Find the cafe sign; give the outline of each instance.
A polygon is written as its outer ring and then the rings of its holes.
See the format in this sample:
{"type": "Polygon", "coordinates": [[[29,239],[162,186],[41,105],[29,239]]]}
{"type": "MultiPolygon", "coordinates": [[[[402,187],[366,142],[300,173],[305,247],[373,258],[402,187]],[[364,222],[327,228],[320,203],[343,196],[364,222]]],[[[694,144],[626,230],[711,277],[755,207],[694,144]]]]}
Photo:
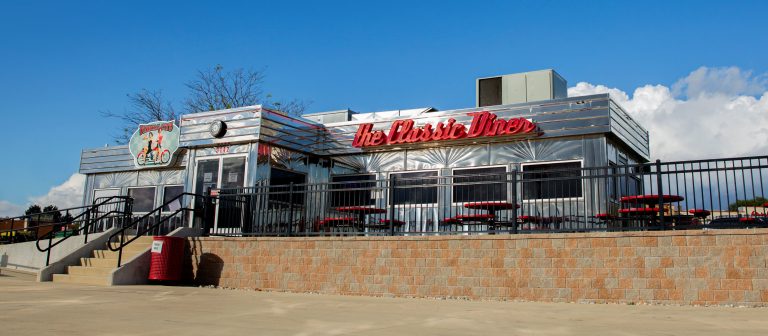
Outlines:
{"type": "Polygon", "coordinates": [[[134,160],[135,166],[139,168],[164,167],[169,165],[179,146],[179,139],[180,131],[173,121],[159,121],[146,124],[140,124],[131,137],[129,143],[129,149],[134,160]]]}
{"type": "Polygon", "coordinates": [[[503,136],[537,136],[541,134],[538,125],[531,120],[521,117],[505,120],[490,112],[484,111],[467,114],[473,118],[469,127],[459,123],[452,117],[445,122],[439,122],[434,125],[429,123],[416,127],[413,119],[395,120],[388,132],[381,130],[374,131],[372,122],[360,125],[355,135],[352,146],[359,148],[381,146],[419,143],[435,141],[467,139],[503,136]]]}

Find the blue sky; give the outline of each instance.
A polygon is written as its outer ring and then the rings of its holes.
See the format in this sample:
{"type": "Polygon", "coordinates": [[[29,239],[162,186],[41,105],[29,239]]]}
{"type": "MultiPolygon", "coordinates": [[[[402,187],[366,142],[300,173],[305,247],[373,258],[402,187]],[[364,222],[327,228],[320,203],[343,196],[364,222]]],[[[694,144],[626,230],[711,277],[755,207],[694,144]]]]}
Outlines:
{"type": "Polygon", "coordinates": [[[474,104],[474,79],[478,77],[546,68],[556,68],[572,85],[584,81],[630,92],[649,83],[671,86],[700,67],[735,67],[759,77],[768,72],[768,2],[661,1],[610,2],[502,1],[498,2],[402,1],[373,2],[359,1],[291,2],[168,1],[80,2],[3,1],[0,5],[0,111],[4,127],[0,140],[6,150],[0,166],[0,201],[22,205],[68,179],[78,168],[80,149],[110,144],[118,122],[100,117],[99,110],[123,111],[127,106],[126,94],[145,88],[162,89],[167,96],[180,101],[185,96],[184,84],[197,70],[219,64],[227,68],[243,67],[266,70],[265,90],[276,97],[311,101],[310,112],[350,107],[358,112],[428,106],[444,109],[466,107],[474,104]]]}

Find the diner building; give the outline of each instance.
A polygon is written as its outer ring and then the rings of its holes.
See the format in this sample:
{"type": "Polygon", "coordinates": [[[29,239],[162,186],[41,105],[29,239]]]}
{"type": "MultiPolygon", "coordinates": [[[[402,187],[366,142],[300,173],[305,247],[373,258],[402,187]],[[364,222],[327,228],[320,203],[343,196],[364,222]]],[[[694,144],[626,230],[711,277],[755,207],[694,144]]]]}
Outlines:
{"type": "MultiPolygon", "coordinates": [[[[315,185],[324,183],[471,176],[512,172],[562,171],[592,167],[625,166],[649,161],[649,133],[607,94],[568,97],[566,80],[552,69],[476,79],[476,106],[446,110],[428,107],[371,112],[358,112],[346,109],[293,116],[265,106],[252,106],[182,115],[178,121],[157,122],[139,126],[130,144],[82,150],[80,172],[86,175],[84,206],[103,196],[126,195],[134,197],[133,214],[149,213],[183,192],[201,194],[222,189],[247,188],[269,185],[315,185]]],[[[551,213],[551,207],[573,206],[562,202],[547,204],[548,199],[567,200],[587,209],[590,203],[611,204],[616,197],[607,185],[594,188],[576,185],[568,188],[535,188],[518,197],[513,190],[505,189],[492,196],[492,200],[522,198],[551,213]]],[[[474,199],[471,192],[458,198],[456,188],[439,191],[436,186],[434,192],[429,189],[403,196],[399,200],[374,192],[367,195],[368,205],[386,208],[393,202],[422,205],[416,212],[404,217],[407,221],[437,223],[443,219],[439,210],[457,202],[487,200],[474,199]]],[[[214,228],[240,228],[243,232],[254,229],[244,227],[242,216],[233,222],[225,216],[218,216],[214,228]]],[[[640,180],[620,182],[626,189],[640,188],[640,180]]],[[[323,207],[331,204],[301,200],[304,207],[323,207]]],[[[174,206],[167,205],[163,211],[174,211],[174,206]]]]}

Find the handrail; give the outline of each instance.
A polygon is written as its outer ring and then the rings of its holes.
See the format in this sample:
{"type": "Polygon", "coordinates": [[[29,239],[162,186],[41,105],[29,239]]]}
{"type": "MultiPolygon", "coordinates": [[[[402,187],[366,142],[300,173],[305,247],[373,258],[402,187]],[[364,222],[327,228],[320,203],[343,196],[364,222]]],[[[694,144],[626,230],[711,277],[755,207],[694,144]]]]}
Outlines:
{"type": "MultiPolygon", "coordinates": [[[[90,228],[91,225],[98,222],[103,219],[108,217],[113,214],[119,214],[124,212],[114,211],[110,211],[99,217],[93,219],[92,222],[89,222],[85,225],[80,226],[78,229],[72,230],[73,234],[68,236],[62,237],[64,238],[50,245],[50,240],[48,246],[44,248],[40,247],[39,243],[45,239],[51,239],[56,233],[52,231],[37,239],[36,246],[39,252],[46,252],[68,238],[75,235],[81,231],[86,228],[90,228]]],[[[87,237],[85,242],[87,244],[87,237]]]]}
{"type": "Polygon", "coordinates": [[[133,198],[129,196],[112,196],[106,197],[103,201],[89,205],[87,210],[68,221],[54,224],[53,225],[69,224],[79,220],[81,224],[78,228],[73,230],[71,235],[66,235],[61,239],[54,243],[52,238],[57,234],[53,230],[37,238],[36,245],[37,251],[46,252],[46,266],[48,266],[50,261],[50,256],[52,248],[60,244],[76,234],[85,231],[83,244],[88,243],[88,233],[93,225],[113,214],[122,214],[125,216],[129,216],[131,212],[130,205],[132,202],[133,198]],[[90,218],[94,210],[98,215],[98,210],[101,206],[114,204],[116,205],[123,204],[123,210],[112,210],[108,211],[102,215],[95,218],[90,218]],[[48,246],[43,249],[40,245],[41,240],[48,240],[48,246]],[[78,219],[85,216],[84,220],[78,219]],[[120,200],[115,202],[112,200],[120,200]]]}
{"type": "MultiPolygon", "coordinates": [[[[2,222],[11,224],[8,229],[0,230],[0,236],[14,236],[15,234],[8,235],[9,233],[25,231],[35,231],[35,239],[39,238],[38,234],[41,228],[55,227],[67,223],[63,221],[43,224],[39,223],[43,216],[54,216],[56,215],[61,216],[63,212],[68,214],[72,211],[86,209],[80,213],[82,214],[92,207],[88,205],[57,210],[53,210],[34,214],[27,214],[19,216],[7,218],[3,218],[2,222]],[[39,225],[23,227],[24,220],[29,220],[34,222],[36,217],[39,225]],[[22,226],[15,229],[15,222],[21,222],[22,226]]],[[[79,215],[74,218],[70,219],[72,221],[81,216],[79,215]]]]}
{"type": "MultiPolygon", "coordinates": [[[[193,211],[194,209],[183,206],[163,218],[141,230],[137,230],[136,235],[127,241],[125,241],[125,231],[134,226],[139,224],[146,219],[156,215],[162,215],[162,209],[171,204],[181,199],[185,196],[199,197],[205,199],[211,198],[208,196],[191,193],[184,192],[171,199],[149,212],[137,218],[130,223],[122,227],[119,231],[114,233],[109,237],[108,241],[112,242],[119,234],[120,238],[119,245],[115,247],[110,243],[107,247],[111,251],[118,252],[118,259],[117,268],[121,266],[123,248],[147,233],[155,229],[160,225],[166,222],[178,214],[187,211],[193,211]]],[[[203,208],[206,209],[207,205],[203,208]]]]}

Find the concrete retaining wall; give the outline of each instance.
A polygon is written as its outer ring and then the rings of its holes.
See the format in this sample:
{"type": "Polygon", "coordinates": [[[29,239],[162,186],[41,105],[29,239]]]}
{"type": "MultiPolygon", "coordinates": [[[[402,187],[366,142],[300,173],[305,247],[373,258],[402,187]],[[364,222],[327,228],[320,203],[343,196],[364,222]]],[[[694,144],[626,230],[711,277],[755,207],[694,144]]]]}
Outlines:
{"type": "Polygon", "coordinates": [[[692,304],[728,304],[754,306],[768,306],[768,229],[732,230],[514,235],[399,237],[228,238],[219,237],[189,238],[191,271],[197,284],[282,291],[359,295],[425,297],[568,302],[692,304]]]}
{"type": "MultiPolygon", "coordinates": [[[[117,285],[139,285],[149,283],[148,277],[151,264],[151,247],[128,260],[124,261],[120,268],[117,268],[110,273],[110,284],[114,286],[117,285]]],[[[200,230],[191,228],[181,227],[171,232],[166,236],[187,238],[200,236],[200,230]]]]}
{"type": "MultiPolygon", "coordinates": [[[[38,272],[45,267],[46,262],[46,253],[39,252],[35,246],[35,241],[30,242],[0,245],[0,266],[5,268],[31,272],[38,272]]],[[[83,246],[84,236],[80,235],[69,238],[51,250],[50,262],[53,263],[62,259],[83,246]]],[[[89,234],[89,241],[94,240],[105,233],[89,234]]],[[[43,247],[48,246],[48,241],[44,241],[39,244],[43,247]]],[[[53,239],[54,243],[62,238],[53,239]]]]}

